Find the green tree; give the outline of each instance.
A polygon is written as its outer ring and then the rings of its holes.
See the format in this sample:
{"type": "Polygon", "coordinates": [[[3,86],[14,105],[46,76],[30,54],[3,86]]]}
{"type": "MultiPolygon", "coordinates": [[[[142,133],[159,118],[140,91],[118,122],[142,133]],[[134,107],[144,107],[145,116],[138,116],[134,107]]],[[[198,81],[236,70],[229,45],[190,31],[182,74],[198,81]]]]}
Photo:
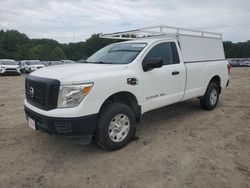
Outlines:
{"type": "Polygon", "coordinates": [[[226,57],[229,58],[250,58],[250,41],[243,42],[233,43],[230,41],[226,41],[222,44],[224,44],[224,48],[226,57]]]}
{"type": "Polygon", "coordinates": [[[56,60],[66,59],[64,58],[66,57],[63,51],[60,47],[58,47],[54,48],[51,52],[51,59],[56,60]]]}
{"type": "Polygon", "coordinates": [[[40,56],[42,51],[43,47],[42,45],[35,45],[37,46],[33,46],[29,51],[29,57],[28,55],[29,59],[39,59],[40,56]]]}
{"type": "Polygon", "coordinates": [[[5,56],[2,58],[10,58],[17,59],[18,55],[18,46],[21,45],[25,44],[29,42],[29,38],[26,35],[19,32],[15,30],[8,30],[5,32],[1,30],[0,35],[0,46],[1,50],[0,51],[0,55],[5,56]]]}
{"type": "Polygon", "coordinates": [[[85,44],[86,48],[85,46],[86,51],[85,51],[87,56],[90,56],[91,55],[98,50],[105,46],[116,42],[120,42],[120,40],[116,40],[100,38],[99,35],[100,34],[93,34],[90,38],[86,40],[85,44]]]}
{"type": "Polygon", "coordinates": [[[2,58],[6,57],[6,50],[4,45],[5,33],[3,30],[0,30],[0,57],[2,58]]]}
{"type": "Polygon", "coordinates": [[[87,57],[85,47],[85,42],[78,42],[76,43],[71,43],[62,45],[62,47],[67,58],[73,60],[77,60],[82,59],[87,57]]]}

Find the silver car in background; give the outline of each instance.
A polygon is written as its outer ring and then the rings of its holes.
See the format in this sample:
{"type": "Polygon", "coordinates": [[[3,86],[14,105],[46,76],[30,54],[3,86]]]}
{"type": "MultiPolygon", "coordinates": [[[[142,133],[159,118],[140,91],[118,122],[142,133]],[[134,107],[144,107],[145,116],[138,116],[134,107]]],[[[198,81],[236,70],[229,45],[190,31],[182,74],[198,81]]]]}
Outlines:
{"type": "Polygon", "coordinates": [[[66,64],[77,63],[75,61],[69,60],[62,60],[60,61],[64,64],[66,64]]]}
{"type": "Polygon", "coordinates": [[[39,60],[29,60],[27,61],[26,62],[25,69],[25,73],[29,73],[41,68],[43,68],[46,66],[39,60]]]}
{"type": "Polygon", "coordinates": [[[63,65],[64,63],[60,61],[49,61],[48,64],[48,66],[54,66],[59,65],[63,65]]]}

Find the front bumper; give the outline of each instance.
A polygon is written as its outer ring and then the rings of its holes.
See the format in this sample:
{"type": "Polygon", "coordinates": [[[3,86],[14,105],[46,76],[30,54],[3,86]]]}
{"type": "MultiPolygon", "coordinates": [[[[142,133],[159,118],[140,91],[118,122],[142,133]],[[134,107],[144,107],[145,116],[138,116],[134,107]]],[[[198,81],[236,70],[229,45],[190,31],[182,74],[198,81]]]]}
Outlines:
{"type": "Polygon", "coordinates": [[[1,71],[0,70],[0,74],[4,75],[11,74],[20,74],[21,72],[17,69],[5,69],[1,71]]]}
{"type": "Polygon", "coordinates": [[[90,115],[82,117],[67,118],[55,117],[49,117],[42,115],[39,114],[31,110],[25,106],[24,109],[25,107],[26,118],[30,118],[34,120],[35,122],[36,130],[40,130],[45,132],[49,134],[61,135],[68,136],[77,136],[75,137],[82,136],[92,136],[94,133],[96,129],[97,121],[97,114],[90,115]]]}

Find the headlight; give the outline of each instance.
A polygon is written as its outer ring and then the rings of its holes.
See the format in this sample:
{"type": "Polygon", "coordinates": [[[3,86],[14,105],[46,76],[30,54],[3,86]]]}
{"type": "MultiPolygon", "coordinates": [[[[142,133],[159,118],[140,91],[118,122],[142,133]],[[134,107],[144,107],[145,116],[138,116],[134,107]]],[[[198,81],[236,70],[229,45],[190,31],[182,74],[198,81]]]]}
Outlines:
{"type": "Polygon", "coordinates": [[[83,99],[90,91],[93,85],[93,83],[86,83],[88,84],[74,85],[64,85],[60,86],[60,88],[57,105],[58,108],[67,108],[74,107],[80,104],[83,99]]]}

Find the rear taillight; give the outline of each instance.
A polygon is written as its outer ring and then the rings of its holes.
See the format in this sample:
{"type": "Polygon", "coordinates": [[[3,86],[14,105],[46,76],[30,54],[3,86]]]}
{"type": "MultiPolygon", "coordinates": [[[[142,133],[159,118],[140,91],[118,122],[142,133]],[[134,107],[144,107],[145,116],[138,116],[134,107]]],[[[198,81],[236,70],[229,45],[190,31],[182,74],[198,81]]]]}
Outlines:
{"type": "Polygon", "coordinates": [[[228,74],[229,75],[230,75],[231,69],[232,65],[231,67],[231,64],[227,64],[228,74]]]}

